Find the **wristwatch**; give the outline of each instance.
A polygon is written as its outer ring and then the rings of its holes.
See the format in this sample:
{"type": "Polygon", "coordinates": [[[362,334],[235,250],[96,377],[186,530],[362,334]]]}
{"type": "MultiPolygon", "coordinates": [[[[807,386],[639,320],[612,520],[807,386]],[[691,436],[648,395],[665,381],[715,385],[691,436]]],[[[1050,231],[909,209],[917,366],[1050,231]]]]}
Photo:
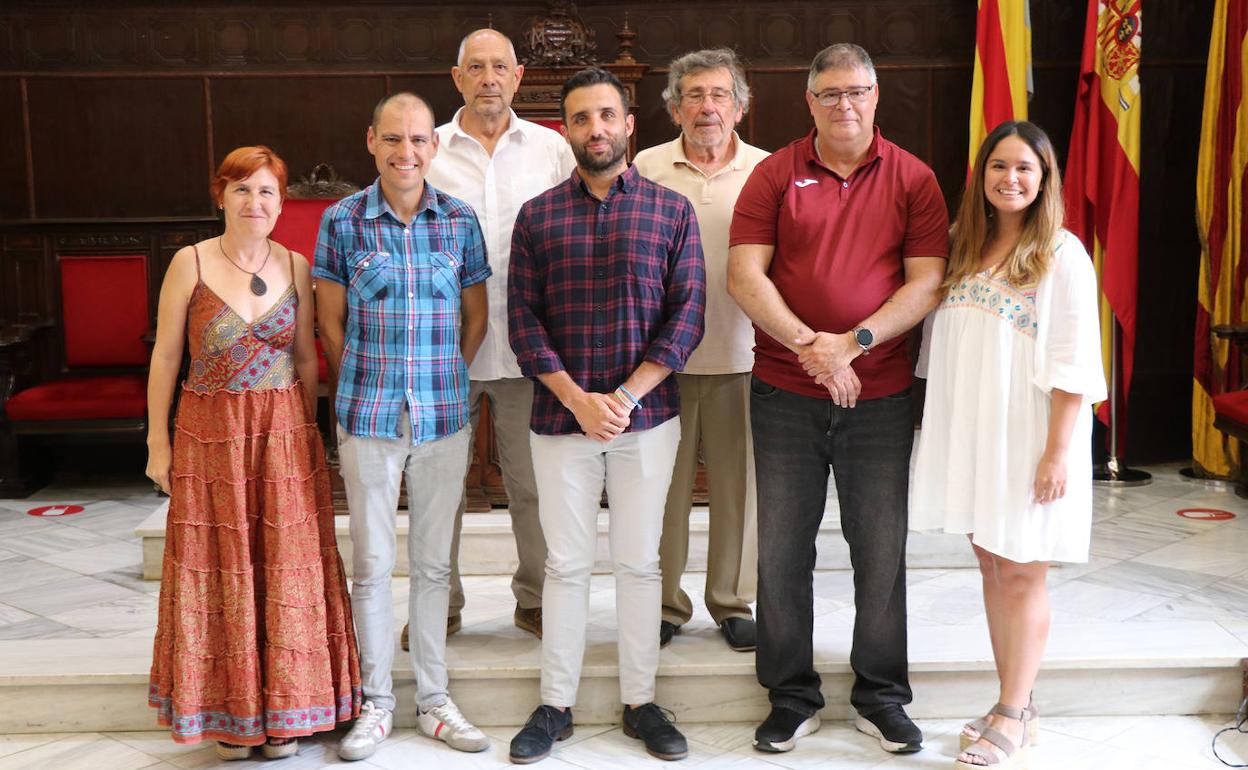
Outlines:
{"type": "Polygon", "coordinates": [[[863,356],[870,354],[870,348],[874,341],[874,335],[869,329],[860,326],[853,329],[852,332],[856,344],[860,347],[863,356]]]}

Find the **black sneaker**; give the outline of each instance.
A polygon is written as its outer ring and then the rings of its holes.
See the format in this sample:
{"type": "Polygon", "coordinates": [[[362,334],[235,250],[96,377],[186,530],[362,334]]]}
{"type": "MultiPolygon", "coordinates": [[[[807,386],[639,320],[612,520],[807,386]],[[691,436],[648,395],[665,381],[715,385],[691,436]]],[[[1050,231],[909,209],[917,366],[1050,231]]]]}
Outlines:
{"type": "Polygon", "coordinates": [[[665,760],[677,760],[685,758],[688,754],[687,739],[674,727],[672,715],[651,702],[634,709],[625,705],[623,716],[623,732],[627,737],[642,739],[648,753],[657,758],[665,760]]]}
{"type": "Polygon", "coordinates": [[[720,630],[730,648],[735,651],[744,652],[755,651],[757,646],[756,622],[750,618],[730,617],[720,624],[720,630]]]}
{"type": "Polygon", "coordinates": [[[549,756],[554,742],[564,740],[573,735],[573,722],[571,708],[563,711],[551,706],[541,705],[532,714],[522,729],[511,741],[509,758],[512,763],[521,764],[533,763],[549,756]]]}
{"type": "Polygon", "coordinates": [[[673,636],[680,633],[680,626],[668,621],[661,621],[659,631],[659,644],[660,648],[664,647],[671,642],[673,636]]]}
{"type": "Polygon", "coordinates": [[[891,753],[913,753],[921,750],[923,737],[920,728],[908,717],[901,705],[891,704],[868,714],[858,714],[855,720],[855,726],[858,731],[878,739],[882,748],[891,753]]]}
{"type": "Polygon", "coordinates": [[[817,713],[808,717],[794,710],[780,706],[773,706],[766,720],[756,729],[753,744],[756,749],[760,751],[777,753],[790,751],[795,747],[797,739],[813,733],[820,728],[820,719],[817,713]]]}

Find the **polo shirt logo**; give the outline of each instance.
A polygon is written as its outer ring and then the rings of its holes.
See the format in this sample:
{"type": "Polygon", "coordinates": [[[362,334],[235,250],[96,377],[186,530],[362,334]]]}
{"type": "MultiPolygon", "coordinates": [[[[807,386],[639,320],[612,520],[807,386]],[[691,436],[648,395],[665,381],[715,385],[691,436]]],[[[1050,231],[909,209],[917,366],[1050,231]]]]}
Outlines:
{"type": "Polygon", "coordinates": [[[796,187],[803,188],[814,184],[818,184],[818,180],[807,178],[795,181],[794,184],[796,187]]]}

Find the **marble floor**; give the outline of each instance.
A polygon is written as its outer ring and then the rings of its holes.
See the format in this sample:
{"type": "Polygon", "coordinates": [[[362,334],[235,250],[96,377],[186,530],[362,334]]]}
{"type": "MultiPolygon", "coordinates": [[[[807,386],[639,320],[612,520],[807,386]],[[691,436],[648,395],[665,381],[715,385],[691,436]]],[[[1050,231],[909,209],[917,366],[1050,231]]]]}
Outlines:
{"type": "MultiPolygon", "coordinates": [[[[1175,466],[1157,466],[1150,486],[1117,490],[1097,489],[1091,562],[1051,571],[1054,639],[1113,624],[1124,639],[1148,639],[1173,621],[1199,621],[1209,634],[1248,645],[1248,504],[1228,490],[1184,481],[1175,466]],[[1177,510],[1218,509],[1237,514],[1229,521],[1179,517],[1177,510]]],[[[26,500],[0,500],[0,641],[111,638],[151,639],[158,583],[140,579],[141,550],[132,530],[162,502],[143,483],[97,483],[85,488],[53,486],[26,500]],[[25,514],[31,507],[78,504],[84,509],[74,515],[34,517],[25,514]]],[[[1232,715],[1046,718],[1032,767],[1071,768],[1212,768],[1222,766],[1209,750],[1213,732],[1234,722],[1232,715]]],[[[887,756],[845,722],[829,722],[790,754],[761,755],[749,746],[753,724],[687,725],[692,754],[682,765],[710,768],[788,768],[948,767],[955,749],[958,720],[921,720],[929,738],[924,752],[910,757],[887,756]]],[[[209,748],[175,746],[163,732],[0,735],[0,767],[111,770],[214,767],[217,763],[209,748]]],[[[911,638],[984,624],[975,572],[964,569],[922,569],[908,574],[911,638]]],[[[502,768],[513,727],[489,728],[495,742],[489,753],[466,756],[402,729],[364,767],[502,768]]],[[[615,727],[584,726],[541,767],[620,768],[660,766],[615,727]]],[[[501,625],[512,610],[507,577],[483,576],[466,578],[465,629],[501,625]]],[[[827,570],[816,575],[817,627],[829,632],[852,624],[852,587],[847,573],[827,570]]],[[[310,768],[337,763],[332,735],[305,742],[298,758],[283,761],[281,767],[310,768]]],[[[609,578],[595,576],[593,624],[612,628],[609,578]]],[[[1218,743],[1223,757],[1233,764],[1248,763],[1248,736],[1231,732],[1218,743]]],[[[710,634],[713,626],[703,609],[688,626],[693,634],[710,634]]],[[[689,575],[685,587],[698,604],[702,575],[689,575]]],[[[395,604],[406,602],[406,581],[396,582],[395,604]]]]}

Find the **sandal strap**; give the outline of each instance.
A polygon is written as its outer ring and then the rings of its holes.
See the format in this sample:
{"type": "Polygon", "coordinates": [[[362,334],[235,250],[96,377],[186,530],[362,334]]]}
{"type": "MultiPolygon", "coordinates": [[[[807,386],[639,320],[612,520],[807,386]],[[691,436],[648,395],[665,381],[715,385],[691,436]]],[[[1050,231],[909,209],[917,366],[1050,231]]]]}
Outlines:
{"type": "Polygon", "coordinates": [[[1001,703],[996,703],[990,712],[1010,719],[1024,721],[1030,718],[1027,714],[1026,708],[1014,708],[1001,703]]]}
{"type": "MultiPolygon", "coordinates": [[[[1011,756],[1018,751],[1019,746],[1002,733],[994,728],[988,727],[981,733],[981,740],[987,741],[1001,750],[1007,757],[1011,756]]],[[[1025,742],[1025,731],[1023,741],[1025,742]]]]}

